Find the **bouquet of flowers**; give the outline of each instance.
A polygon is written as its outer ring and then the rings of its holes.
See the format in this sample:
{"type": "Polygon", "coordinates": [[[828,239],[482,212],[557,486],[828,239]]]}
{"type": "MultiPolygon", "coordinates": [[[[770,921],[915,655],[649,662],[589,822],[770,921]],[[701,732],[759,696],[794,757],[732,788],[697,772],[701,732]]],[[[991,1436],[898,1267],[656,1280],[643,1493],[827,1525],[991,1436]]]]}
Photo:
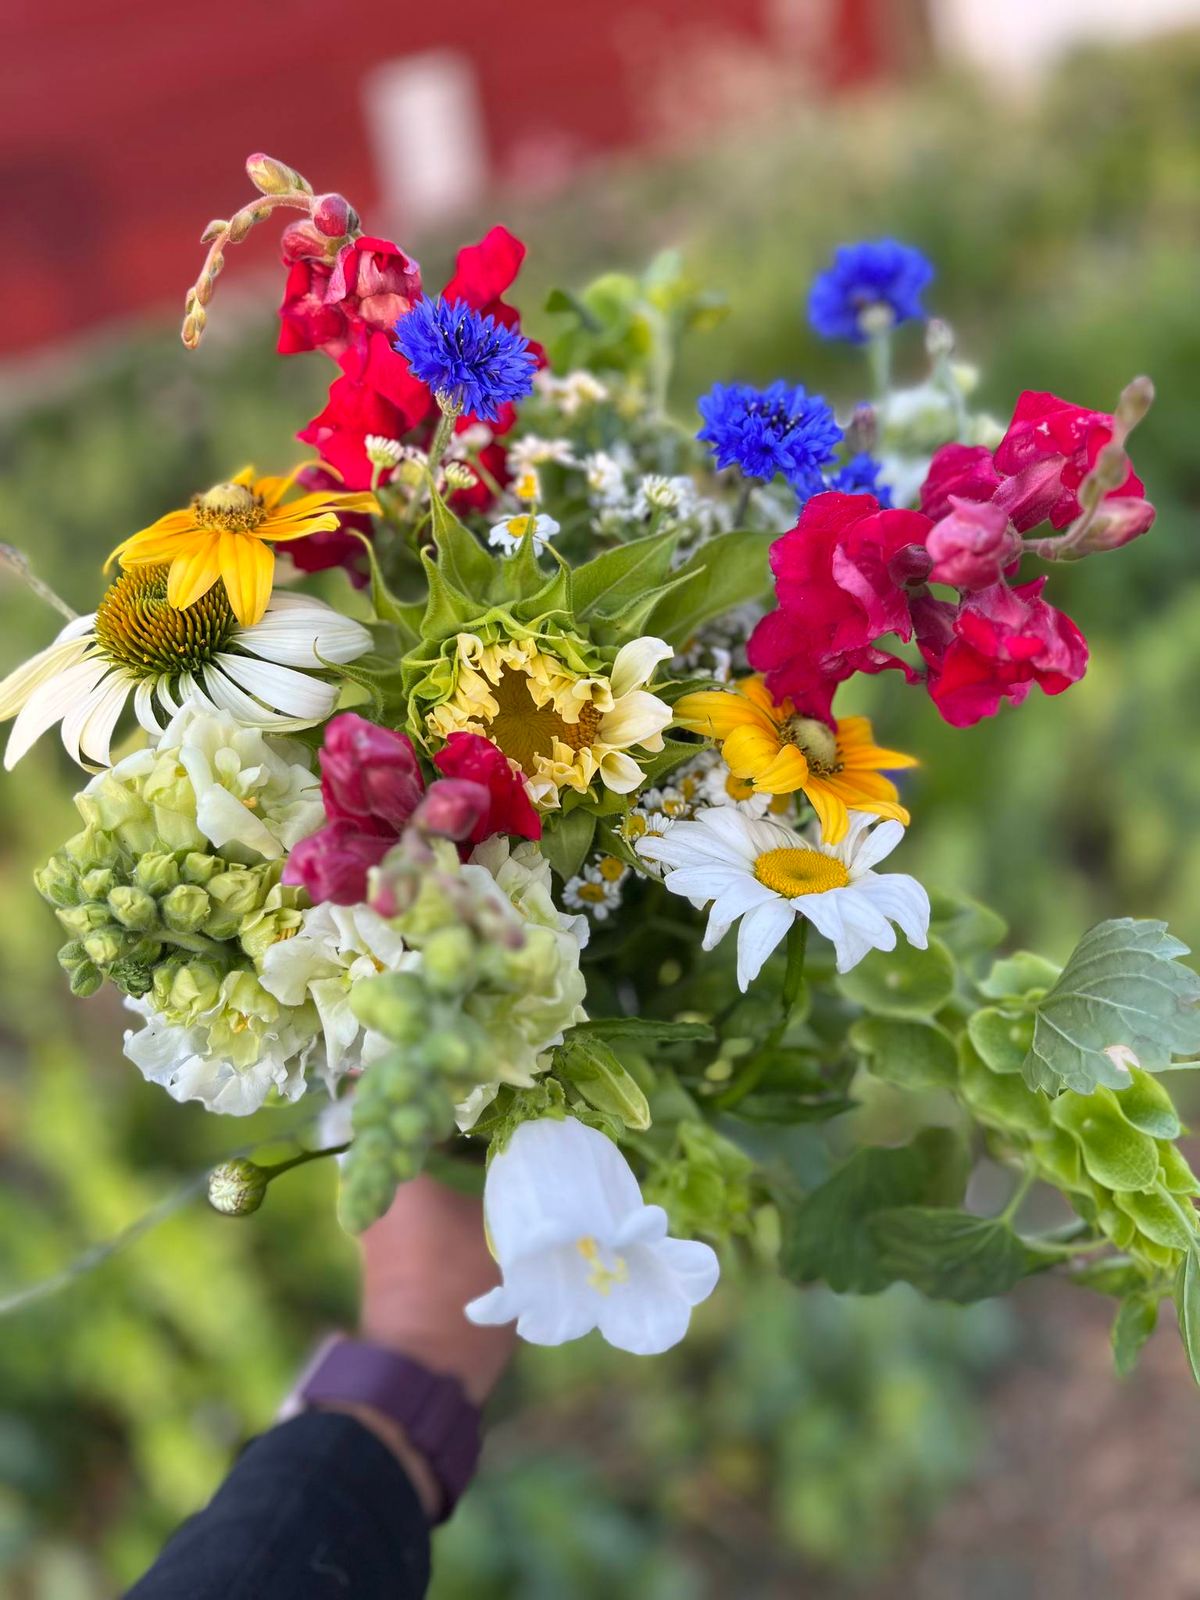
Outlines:
{"type": "Polygon", "coordinates": [[[170,1095],[234,1116],[308,1099],[301,1154],[272,1166],[234,1158],[212,1172],[208,1196],[220,1212],[248,1214],[287,1167],[336,1151],[344,1225],[362,1230],[424,1164],[480,1181],[499,1284],[465,1313],[552,1345],[594,1330],[631,1353],[670,1348],[718,1281],[718,1253],[759,1258],[794,1280],[868,1294],[903,1279],[932,1297],[972,1302],[1047,1270],[1117,1297],[1114,1351],[1126,1369],[1171,1295],[1194,1370],[1200,1375],[1200,1184],[1178,1146],[1181,1122],[1162,1075],[1200,1052],[1200,983],[1162,923],[1119,918],[1086,931],[1064,968],[1024,949],[999,955],[1006,926],[989,908],[891,869],[921,795],[918,763],[833,702],[856,675],[896,672],[956,728],[1072,686],[1088,664],[1084,634],[1043,596],[1053,565],[1112,551],[1147,532],[1155,517],[1126,449],[1153,393],[1136,378],[1108,414],[1026,391],[1006,427],[971,408],[975,375],[921,304],[933,271],[919,251],[889,239],[844,246],[812,286],[808,315],[818,335],[861,347],[872,397],[844,417],[795,382],[716,384],[698,403],[700,425],[671,416],[665,400],[676,342],[724,313],[672,256],[548,300],[559,329],[547,349],[529,340],[507,299],[524,247],[501,226],[465,250],[440,294],[399,246],[364,234],[349,203],[260,154],[246,166],[257,196],[203,233],[209,255],[187,301],[183,343],[199,343],[227,249],[280,209],[299,214],[285,229],[281,353],[318,352],[334,364],[327,407],[298,432],[315,454],[286,477],[243,470],[116,544],[103,597],[0,686],[9,768],[52,726],[89,777],[75,801],[82,826],[34,875],[63,929],[62,964],[75,996],[115,986],[133,1016],[125,1054],[170,1095]],[[847,1116],[883,1082],[900,1092],[907,1143],[861,1143],[847,1116]],[[902,324],[923,326],[929,374],[913,388],[892,384],[890,349],[902,324]],[[337,567],[337,606],[304,592],[304,575],[337,567]],[[971,1177],[1011,1173],[998,1211],[971,1177]],[[1057,1214],[1025,1202],[1034,1184],[1062,1196],[1057,1214]]]}

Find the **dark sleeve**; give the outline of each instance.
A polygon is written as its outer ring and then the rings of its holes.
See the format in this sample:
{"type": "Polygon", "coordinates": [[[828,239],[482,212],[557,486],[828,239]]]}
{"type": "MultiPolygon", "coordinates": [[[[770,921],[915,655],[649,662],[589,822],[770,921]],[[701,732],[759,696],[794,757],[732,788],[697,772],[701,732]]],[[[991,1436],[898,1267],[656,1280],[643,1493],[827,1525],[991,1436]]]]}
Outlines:
{"type": "Polygon", "coordinates": [[[366,1427],[347,1415],[315,1412],[299,1415],[251,1441],[208,1506],[176,1530],[150,1571],[129,1592],[125,1600],[422,1600],[429,1580],[429,1528],[411,1483],[394,1455],[366,1427]]]}

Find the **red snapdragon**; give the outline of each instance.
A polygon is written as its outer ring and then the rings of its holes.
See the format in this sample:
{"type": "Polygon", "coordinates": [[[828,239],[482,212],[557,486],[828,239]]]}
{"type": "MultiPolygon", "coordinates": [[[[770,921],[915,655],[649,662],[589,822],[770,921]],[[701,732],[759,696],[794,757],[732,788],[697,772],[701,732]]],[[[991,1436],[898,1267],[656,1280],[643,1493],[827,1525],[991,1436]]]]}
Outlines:
{"type": "Polygon", "coordinates": [[[533,840],[540,838],[542,829],[540,818],[530,799],[525,783],[499,748],[482,736],[465,732],[450,733],[445,745],[432,759],[444,777],[470,781],[483,787],[487,792],[489,803],[470,834],[470,843],[478,843],[493,834],[502,832],[533,840]]]}

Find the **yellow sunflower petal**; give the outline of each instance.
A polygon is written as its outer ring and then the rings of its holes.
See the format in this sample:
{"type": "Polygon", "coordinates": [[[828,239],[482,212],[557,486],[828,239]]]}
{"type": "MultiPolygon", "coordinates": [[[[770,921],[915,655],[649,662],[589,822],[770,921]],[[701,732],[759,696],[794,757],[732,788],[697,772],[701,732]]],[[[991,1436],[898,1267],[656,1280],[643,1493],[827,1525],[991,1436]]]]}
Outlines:
{"type": "Polygon", "coordinates": [[[781,751],[776,733],[766,731],[755,721],[734,728],[722,744],[722,756],[736,776],[755,779],[775,761],[781,751]]]}
{"type": "Polygon", "coordinates": [[[174,553],[168,577],[167,600],[172,607],[182,610],[193,604],[211,589],[221,575],[218,537],[212,534],[202,534],[181,545],[174,553]]]}
{"type": "Polygon", "coordinates": [[[249,488],[255,488],[255,468],[251,465],[243,468],[228,481],[233,484],[249,488]]]}
{"type": "Polygon", "coordinates": [[[753,705],[740,695],[724,690],[697,691],[682,697],[674,706],[675,720],[681,726],[717,739],[726,739],[735,729],[745,726],[759,727],[768,736],[772,730],[772,726],[753,705]]]}
{"type": "Polygon", "coordinates": [[[777,704],[767,688],[761,675],[753,675],[739,681],[736,686],[737,690],[741,694],[761,711],[774,723],[778,724],[785,713],[784,708],[777,704]]]}
{"type": "Polygon", "coordinates": [[[335,530],[339,525],[337,516],[329,512],[316,516],[307,516],[296,519],[281,518],[264,524],[253,535],[254,539],[272,542],[286,542],[318,532],[335,530]]]}
{"type": "Polygon", "coordinates": [[[836,844],[845,836],[849,823],[848,809],[842,799],[834,793],[827,780],[815,776],[804,786],[804,793],[813,807],[820,825],[822,838],[827,843],[836,844]]]}
{"type": "Polygon", "coordinates": [[[755,775],[754,787],[759,793],[790,794],[803,788],[809,777],[809,768],[807,760],[801,751],[794,746],[788,745],[778,749],[773,759],[755,775]]]}
{"type": "Polygon", "coordinates": [[[872,771],[859,771],[851,772],[844,770],[840,773],[831,775],[825,780],[835,792],[842,796],[852,808],[865,809],[864,801],[897,801],[898,789],[887,777],[872,771]]]}
{"type": "Polygon", "coordinates": [[[145,560],[140,554],[141,547],[198,530],[193,512],[189,510],[177,510],[165,515],[154,523],[126,538],[111,552],[105,563],[106,570],[116,559],[121,559],[123,564],[127,564],[126,558],[136,553],[138,562],[145,560]]]}
{"type": "Polygon", "coordinates": [[[220,536],[219,557],[220,569],[231,607],[239,623],[244,627],[250,627],[261,619],[269,603],[273,584],[275,557],[271,548],[260,540],[224,531],[220,536]]]}

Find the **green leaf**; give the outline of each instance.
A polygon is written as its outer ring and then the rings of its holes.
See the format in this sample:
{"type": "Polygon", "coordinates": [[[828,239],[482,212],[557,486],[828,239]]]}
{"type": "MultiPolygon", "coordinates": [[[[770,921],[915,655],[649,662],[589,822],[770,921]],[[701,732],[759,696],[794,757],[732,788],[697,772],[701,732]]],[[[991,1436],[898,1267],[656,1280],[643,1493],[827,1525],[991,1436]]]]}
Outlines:
{"type": "Polygon", "coordinates": [[[375,617],[381,622],[391,624],[395,630],[400,653],[418,645],[420,621],[425,608],[423,603],[403,603],[395,596],[387,585],[378,561],[373,541],[358,529],[343,525],[343,530],[361,541],[367,558],[370,578],[370,598],[375,617]]]}
{"type": "Polygon", "coordinates": [[[1182,1216],[1179,1205],[1166,1193],[1156,1189],[1148,1193],[1116,1193],[1113,1198],[1117,1207],[1133,1220],[1141,1234],[1156,1244],[1171,1250],[1188,1250],[1194,1236],[1194,1229],[1188,1225],[1187,1216],[1192,1210],[1190,1203],[1182,1216]]]}
{"type": "Polygon", "coordinates": [[[714,1042],[715,1033],[711,1024],[703,1022],[683,1022],[661,1021],[636,1017],[594,1018],[576,1025],[569,1033],[568,1040],[582,1037],[600,1039],[608,1042],[638,1045],[674,1044],[692,1042],[714,1042]]]}
{"type": "Polygon", "coordinates": [[[1006,1293],[1023,1277],[1050,1264],[1030,1249],[1006,1222],[960,1211],[913,1205],[876,1212],[869,1225],[882,1269],[895,1278],[908,1282],[930,1298],[968,1303],[1006,1293]]]}
{"type": "Polygon", "coordinates": [[[1200,1241],[1193,1240],[1180,1266],[1175,1289],[1175,1303],[1180,1334],[1196,1382],[1200,1385],[1200,1241]]]}
{"type": "Polygon", "coordinates": [[[953,1205],[961,1199],[969,1163],[964,1145],[950,1130],[930,1127],[902,1148],[870,1146],[858,1150],[825,1182],[785,1215],[781,1267],[794,1282],[824,1281],[837,1292],[875,1293],[892,1281],[892,1276],[880,1261],[867,1220],[877,1212],[907,1205],[953,1205]]]}
{"type": "Polygon", "coordinates": [[[1085,1263],[1071,1270],[1070,1279],[1073,1284],[1103,1294],[1122,1297],[1134,1290],[1145,1287],[1146,1280],[1144,1271],[1128,1257],[1113,1257],[1085,1263]]]}
{"type": "Polygon", "coordinates": [[[584,621],[594,615],[607,616],[617,611],[629,600],[654,589],[669,576],[672,553],[678,541],[678,531],[672,530],[626,543],[604,552],[573,570],[573,598],[577,616],[584,621]]]}
{"type": "Polygon", "coordinates": [[[1043,1095],[1030,1089],[1019,1074],[998,1074],[988,1067],[967,1036],[959,1040],[960,1066],[960,1089],[965,1102],[978,1119],[990,1126],[1027,1135],[1045,1134],[1050,1129],[1050,1101],[1043,1095]]]}
{"type": "Polygon", "coordinates": [[[958,1082],[958,1057],[955,1043],[945,1031],[936,1025],[908,1019],[873,1016],[861,1018],[852,1025],[848,1037],[851,1048],[866,1057],[873,1076],[911,1090],[924,1090],[956,1087],[958,1082]]]}
{"type": "Polygon", "coordinates": [[[1153,1332],[1157,1323],[1159,1296],[1150,1290],[1140,1289],[1126,1295],[1121,1301],[1110,1332],[1116,1370],[1121,1377],[1128,1376],[1135,1368],[1142,1348],[1153,1332]]]}
{"type": "Polygon", "coordinates": [[[1129,1088],[1117,1091],[1115,1097],[1126,1120],[1133,1126],[1159,1140],[1171,1141],[1178,1138],[1183,1130],[1180,1118],[1170,1095],[1162,1084],[1140,1068],[1131,1068],[1133,1081],[1129,1088]]]}
{"type": "Polygon", "coordinates": [[[1034,1019],[1027,1013],[1017,1013],[990,1006],[974,1014],[968,1019],[967,1030],[972,1043],[991,1071],[1002,1074],[1019,1074],[1032,1042],[1034,1019]]]}
{"type": "Polygon", "coordinates": [[[827,1121],[854,1108],[857,1102],[842,1094],[828,1095],[822,1098],[806,1098],[790,1092],[766,1090],[748,1095],[738,1101],[728,1114],[744,1121],[775,1126],[786,1126],[827,1121]]]}
{"type": "Polygon", "coordinates": [[[902,941],[893,952],[874,950],[849,972],[838,977],[839,986],[846,997],[870,1011],[887,1015],[929,1018],[944,1005],[954,992],[955,966],[950,953],[939,940],[931,938],[928,949],[923,951],[902,941]]]}
{"type": "Polygon", "coordinates": [[[431,519],[433,536],[438,552],[438,565],[445,579],[463,594],[479,601],[484,598],[499,567],[499,562],[485,550],[478,540],[450,509],[440,494],[434,488],[431,492],[431,519]]]}
{"type": "Polygon", "coordinates": [[[590,850],[598,821],[594,813],[582,807],[578,807],[568,812],[561,812],[545,821],[540,845],[542,853],[548,860],[552,868],[565,881],[578,874],[590,850]]]}
{"type": "Polygon", "coordinates": [[[1083,936],[1057,981],[1037,1006],[1034,1039],[1023,1069],[1030,1084],[1053,1093],[1065,1087],[1086,1095],[1099,1084],[1122,1089],[1131,1082],[1130,1065],[1153,1072],[1170,1066],[1172,1054],[1193,1055],[1200,1050],[1200,977],[1175,958],[1188,953],[1187,947],[1168,933],[1164,922],[1123,918],[1100,923],[1083,936]]]}
{"type": "Polygon", "coordinates": [[[1063,1094],[1050,1103],[1051,1120],[1077,1140],[1086,1172],[1097,1182],[1114,1191],[1145,1190],[1155,1183],[1159,1162],[1155,1140],[1127,1123],[1111,1090],[1099,1088],[1089,1095],[1063,1094]]]}
{"type": "Polygon", "coordinates": [[[1054,984],[1061,972],[1061,968],[1042,957],[1028,951],[1019,951],[995,962],[984,980],[978,984],[980,991],[988,997],[996,1000],[1023,999],[1032,992],[1042,993],[1054,984]]]}
{"type": "Polygon", "coordinates": [[[1001,942],[1007,932],[1007,924],[1001,916],[980,902],[966,895],[952,894],[943,890],[935,890],[930,893],[931,909],[930,929],[960,961],[990,949],[1001,942]]]}
{"type": "Polygon", "coordinates": [[[640,1132],[649,1128],[651,1123],[650,1109],[645,1094],[608,1044],[599,1039],[575,1035],[556,1051],[555,1064],[556,1075],[576,1088],[590,1106],[601,1112],[617,1117],[627,1129],[640,1132]]]}
{"type": "Polygon", "coordinates": [[[776,536],[772,532],[734,531],[709,540],[676,572],[676,579],[692,579],[663,598],[646,619],[647,632],[665,639],[679,650],[685,647],[703,624],[729,609],[764,596],[770,587],[769,550],[776,536]]]}

